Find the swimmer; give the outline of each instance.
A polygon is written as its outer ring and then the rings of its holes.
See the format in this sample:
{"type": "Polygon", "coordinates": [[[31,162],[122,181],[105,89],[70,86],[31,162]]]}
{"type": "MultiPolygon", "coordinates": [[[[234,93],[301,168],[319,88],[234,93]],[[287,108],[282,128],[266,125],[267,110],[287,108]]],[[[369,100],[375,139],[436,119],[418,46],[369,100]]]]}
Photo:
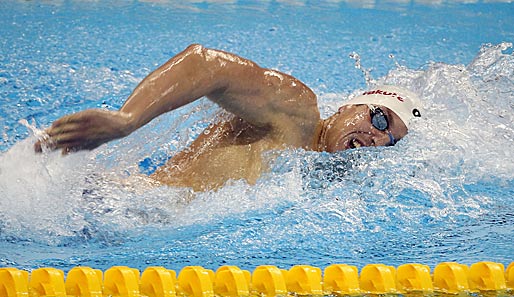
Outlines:
{"type": "Polygon", "coordinates": [[[321,119],[317,104],[317,98],[313,91],[296,78],[278,71],[259,67],[256,63],[231,53],[207,48],[200,45],[191,45],[144,78],[118,111],[90,109],[65,116],[55,121],[46,131],[48,137],[35,143],[35,152],[42,152],[44,148],[61,151],[65,154],[81,150],[91,150],[109,141],[127,136],[163,113],[169,112],[188,104],[202,97],[206,97],[231,114],[232,118],[212,124],[186,149],[176,154],[164,165],[149,176],[161,184],[191,188],[197,192],[220,188],[229,179],[244,179],[252,185],[267,168],[261,153],[270,150],[292,148],[301,148],[308,150],[334,152],[368,146],[384,146],[393,145],[407,134],[410,119],[421,116],[420,101],[413,92],[394,86],[380,86],[348,101],[333,115],[326,119],[321,119]]]}

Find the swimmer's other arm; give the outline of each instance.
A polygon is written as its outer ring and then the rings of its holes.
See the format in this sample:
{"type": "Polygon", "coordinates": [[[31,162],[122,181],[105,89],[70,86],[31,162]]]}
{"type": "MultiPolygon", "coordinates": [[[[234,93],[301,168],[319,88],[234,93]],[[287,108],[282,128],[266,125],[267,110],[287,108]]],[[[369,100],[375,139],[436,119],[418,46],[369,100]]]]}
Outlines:
{"type": "Polygon", "coordinates": [[[65,116],[57,120],[46,131],[49,137],[35,143],[35,150],[41,153],[43,145],[53,150],[60,149],[65,153],[81,150],[91,150],[106,142],[126,136],[146,124],[159,115],[173,110],[206,96],[223,108],[255,126],[272,129],[286,125],[314,126],[319,117],[315,95],[308,87],[294,77],[272,70],[259,67],[256,63],[227,52],[204,48],[199,45],[191,45],[147,76],[133,91],[119,111],[112,111],[97,109],[91,109],[65,116]]]}

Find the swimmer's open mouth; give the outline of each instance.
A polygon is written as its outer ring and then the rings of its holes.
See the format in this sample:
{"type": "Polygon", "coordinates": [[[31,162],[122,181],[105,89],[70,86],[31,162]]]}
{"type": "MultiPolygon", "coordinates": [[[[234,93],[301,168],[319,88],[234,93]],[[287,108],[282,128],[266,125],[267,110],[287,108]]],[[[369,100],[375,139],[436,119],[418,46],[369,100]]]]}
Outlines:
{"type": "Polygon", "coordinates": [[[362,142],[355,138],[353,138],[349,140],[348,144],[348,148],[351,149],[355,148],[359,148],[365,145],[362,142]]]}

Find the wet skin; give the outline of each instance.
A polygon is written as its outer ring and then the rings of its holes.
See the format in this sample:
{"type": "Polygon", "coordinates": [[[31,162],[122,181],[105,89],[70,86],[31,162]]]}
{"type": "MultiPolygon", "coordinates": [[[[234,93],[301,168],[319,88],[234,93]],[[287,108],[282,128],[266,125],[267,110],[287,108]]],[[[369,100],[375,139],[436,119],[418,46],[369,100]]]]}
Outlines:
{"type": "MultiPolygon", "coordinates": [[[[371,124],[370,111],[367,105],[342,106],[337,113],[325,120],[320,119],[316,96],[313,91],[296,78],[275,70],[263,68],[251,61],[230,53],[206,48],[199,45],[192,45],[148,75],[135,89],[119,111],[92,109],[65,116],[57,120],[46,131],[48,138],[35,142],[35,150],[40,153],[45,147],[51,150],[61,149],[64,154],[80,150],[91,150],[102,144],[128,135],[161,114],[177,109],[202,97],[207,97],[232,115],[230,119],[214,123],[208,128],[210,133],[203,133],[188,148],[172,157],[167,163],[149,177],[167,185],[189,187],[197,191],[216,189],[229,180],[244,179],[253,184],[268,166],[261,156],[264,151],[289,148],[334,152],[357,147],[386,145],[391,141],[387,133],[374,128],[371,124]]],[[[389,122],[389,130],[397,141],[408,132],[402,121],[387,108],[383,108],[389,122]]]]}
{"type": "MultiPolygon", "coordinates": [[[[371,123],[370,108],[366,105],[347,105],[341,107],[337,113],[326,119],[324,125],[326,126],[325,133],[321,135],[320,150],[331,152],[335,152],[354,148],[370,146],[385,146],[390,144],[390,138],[387,132],[376,129],[371,123]]],[[[393,136],[396,141],[402,138],[407,134],[407,128],[400,118],[396,114],[385,107],[381,106],[375,106],[381,108],[384,112],[388,120],[389,124],[388,130],[393,136]]]]}

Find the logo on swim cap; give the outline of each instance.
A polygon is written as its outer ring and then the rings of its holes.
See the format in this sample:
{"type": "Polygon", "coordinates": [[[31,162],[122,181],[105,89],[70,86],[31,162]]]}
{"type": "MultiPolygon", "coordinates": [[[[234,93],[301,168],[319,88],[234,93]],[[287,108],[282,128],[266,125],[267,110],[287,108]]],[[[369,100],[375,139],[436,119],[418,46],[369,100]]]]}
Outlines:
{"type": "Polygon", "coordinates": [[[344,103],[343,105],[352,105],[365,104],[378,105],[386,107],[396,114],[404,123],[409,129],[409,121],[415,117],[421,117],[421,110],[422,112],[421,102],[418,96],[414,93],[408,90],[399,87],[386,85],[376,87],[372,90],[367,91],[360,95],[344,103]]]}

